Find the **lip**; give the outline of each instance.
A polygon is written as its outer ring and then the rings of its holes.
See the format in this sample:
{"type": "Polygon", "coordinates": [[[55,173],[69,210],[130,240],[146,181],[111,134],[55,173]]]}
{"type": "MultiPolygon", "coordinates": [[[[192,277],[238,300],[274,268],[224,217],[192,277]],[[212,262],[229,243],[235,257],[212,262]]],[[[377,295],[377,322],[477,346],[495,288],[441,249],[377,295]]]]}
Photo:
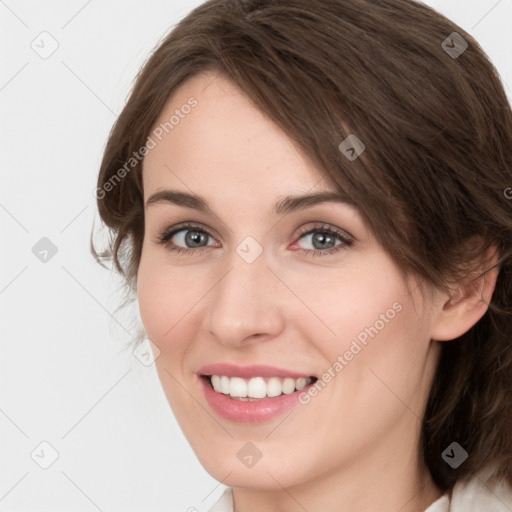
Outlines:
{"type": "Polygon", "coordinates": [[[312,377],[313,375],[286,370],[281,368],[264,365],[258,365],[242,366],[220,363],[203,366],[197,373],[203,376],[208,375],[208,376],[215,375],[233,377],[238,377],[248,379],[255,377],[270,377],[291,378],[312,377]]]}
{"type": "Polygon", "coordinates": [[[211,385],[209,376],[216,375],[249,379],[253,377],[272,377],[289,378],[312,377],[312,375],[285,370],[280,368],[262,365],[240,366],[229,364],[213,364],[202,367],[198,373],[200,377],[199,379],[206,400],[211,409],[219,416],[227,420],[239,423],[259,423],[268,422],[277,418],[299,404],[299,394],[308,390],[310,386],[315,385],[316,379],[307,386],[288,395],[284,394],[277,397],[260,399],[255,401],[247,401],[234,399],[227,395],[216,392],[211,385]]]}

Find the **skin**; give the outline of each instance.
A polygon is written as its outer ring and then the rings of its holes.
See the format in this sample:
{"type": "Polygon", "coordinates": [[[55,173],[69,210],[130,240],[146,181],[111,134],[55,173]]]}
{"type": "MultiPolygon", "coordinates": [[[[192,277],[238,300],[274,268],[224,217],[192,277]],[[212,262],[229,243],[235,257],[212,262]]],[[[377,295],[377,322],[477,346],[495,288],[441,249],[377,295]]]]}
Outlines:
{"type": "Polygon", "coordinates": [[[435,290],[423,298],[412,275],[407,289],[393,260],[376,241],[355,208],[347,204],[325,203],[280,217],[271,214],[273,206],[281,197],[335,189],[279,128],[252,105],[250,100],[222,75],[201,74],[185,82],[170,99],[155,126],[166,120],[192,96],[199,104],[146,155],[143,166],[144,200],[164,188],[204,195],[214,215],[166,202],[153,203],[145,208],[145,234],[137,284],[140,312],[148,337],[161,351],[156,363],[159,378],[177,420],[205,469],[215,478],[234,489],[236,512],[313,510],[374,512],[423,511],[442,494],[419,459],[419,437],[422,417],[443,340],[452,339],[468,330],[487,310],[480,297],[490,300],[496,276],[491,272],[478,286],[459,284],[452,295],[435,290]],[[321,377],[365,327],[373,325],[397,301],[403,308],[307,405],[297,405],[289,415],[261,424],[242,424],[222,419],[207,405],[196,372],[205,364],[225,362],[242,365],[266,364],[321,377]],[[175,244],[192,252],[179,255],[157,241],[162,232],[182,222],[197,222],[208,234],[204,253],[186,244],[183,230],[171,239],[175,244]],[[350,233],[355,243],[332,255],[312,256],[341,243],[336,237],[326,249],[314,247],[311,234],[299,239],[299,228],[314,228],[319,222],[350,233]],[[236,253],[237,246],[249,235],[264,249],[261,255],[250,265],[236,253]],[[236,454],[250,440],[263,455],[255,465],[247,469],[236,454]]]}

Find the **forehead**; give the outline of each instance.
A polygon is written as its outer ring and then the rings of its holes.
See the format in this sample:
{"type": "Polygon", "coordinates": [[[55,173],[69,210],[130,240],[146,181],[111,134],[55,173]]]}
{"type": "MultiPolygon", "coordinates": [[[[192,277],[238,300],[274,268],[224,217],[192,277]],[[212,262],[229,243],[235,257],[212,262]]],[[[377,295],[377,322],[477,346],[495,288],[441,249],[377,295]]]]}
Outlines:
{"type": "Polygon", "coordinates": [[[157,145],[144,157],[143,172],[145,196],[162,187],[185,187],[202,195],[225,197],[231,194],[261,195],[268,194],[274,197],[278,191],[301,192],[333,189],[313,163],[276,124],[260,111],[244,93],[224,76],[214,73],[205,73],[191,78],[179,87],[168,101],[153,128],[152,133],[159,129],[160,138],[152,136],[157,145]]]}

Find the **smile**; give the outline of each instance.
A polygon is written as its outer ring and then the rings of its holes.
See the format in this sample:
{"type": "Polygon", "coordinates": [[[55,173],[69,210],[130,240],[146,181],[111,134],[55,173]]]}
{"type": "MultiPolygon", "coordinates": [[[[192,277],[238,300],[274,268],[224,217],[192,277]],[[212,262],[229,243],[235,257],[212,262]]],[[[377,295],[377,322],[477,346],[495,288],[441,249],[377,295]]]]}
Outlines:
{"type": "Polygon", "coordinates": [[[283,394],[288,395],[294,392],[302,389],[312,382],[311,376],[306,378],[302,377],[295,379],[291,378],[267,377],[254,377],[250,379],[246,379],[239,377],[230,377],[226,376],[212,375],[210,379],[213,389],[218,393],[228,395],[232,398],[249,401],[277,397],[283,394]]]}
{"type": "Polygon", "coordinates": [[[290,409],[300,404],[298,398],[300,393],[306,390],[317,381],[317,377],[267,366],[257,366],[243,367],[227,364],[205,366],[199,371],[200,381],[207,404],[216,414],[224,419],[239,423],[256,423],[267,422],[277,418],[290,409]]]}

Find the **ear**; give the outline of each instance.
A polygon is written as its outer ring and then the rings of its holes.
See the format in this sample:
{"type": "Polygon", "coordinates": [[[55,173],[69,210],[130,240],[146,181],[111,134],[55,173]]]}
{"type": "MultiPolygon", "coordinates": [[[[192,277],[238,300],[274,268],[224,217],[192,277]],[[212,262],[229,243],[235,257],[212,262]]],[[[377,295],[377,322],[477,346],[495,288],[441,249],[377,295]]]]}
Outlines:
{"type": "Polygon", "coordinates": [[[498,254],[495,245],[488,252],[484,261],[476,269],[475,277],[468,277],[456,285],[454,290],[447,294],[442,294],[436,307],[432,327],[431,338],[440,341],[453,340],[465,333],[479,321],[487,310],[494,291],[499,271],[499,267],[495,265],[498,258],[498,254]]]}

